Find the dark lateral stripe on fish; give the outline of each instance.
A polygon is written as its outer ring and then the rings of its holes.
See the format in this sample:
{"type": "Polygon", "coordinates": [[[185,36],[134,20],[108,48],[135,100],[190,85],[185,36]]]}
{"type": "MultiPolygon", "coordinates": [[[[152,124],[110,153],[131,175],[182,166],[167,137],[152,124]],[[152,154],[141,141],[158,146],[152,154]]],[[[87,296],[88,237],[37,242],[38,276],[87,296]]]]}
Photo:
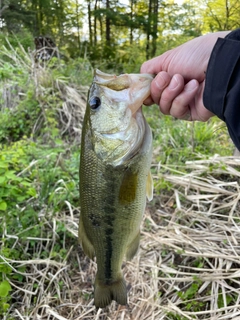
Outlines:
{"type": "MultiPolygon", "coordinates": [[[[104,219],[104,223],[108,226],[105,231],[106,236],[105,240],[106,242],[105,269],[105,273],[104,273],[106,281],[111,281],[112,277],[112,270],[111,265],[112,263],[113,245],[112,241],[114,217],[115,205],[114,199],[113,195],[115,194],[116,185],[116,181],[112,180],[109,180],[107,186],[106,191],[106,195],[104,200],[105,204],[103,208],[105,213],[104,219]]],[[[105,283],[108,284],[110,283],[105,283]]]]}
{"type": "Polygon", "coordinates": [[[105,274],[106,284],[109,284],[110,280],[111,282],[112,274],[112,270],[111,266],[112,258],[113,249],[112,240],[113,228],[108,228],[106,231],[106,248],[105,265],[105,274]]]}

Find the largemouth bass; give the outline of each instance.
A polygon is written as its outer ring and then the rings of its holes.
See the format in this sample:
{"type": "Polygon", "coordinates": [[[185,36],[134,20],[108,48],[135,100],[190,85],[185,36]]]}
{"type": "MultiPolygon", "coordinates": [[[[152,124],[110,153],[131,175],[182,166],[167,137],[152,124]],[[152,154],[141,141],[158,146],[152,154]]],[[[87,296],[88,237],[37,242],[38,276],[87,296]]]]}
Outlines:
{"type": "Polygon", "coordinates": [[[151,130],[142,113],[141,107],[143,102],[150,94],[150,85],[153,78],[150,74],[126,74],[118,76],[103,73],[96,69],[93,83],[89,90],[87,106],[83,124],[80,165],[80,192],[81,210],[79,228],[79,239],[85,254],[92,259],[96,256],[97,270],[94,288],[94,302],[96,307],[106,307],[113,299],[122,305],[127,305],[127,291],[121,268],[124,257],[128,260],[134,256],[138,249],[140,237],[140,225],[145,208],[146,196],[151,200],[153,191],[150,168],[152,153],[152,135],[151,130]]]}

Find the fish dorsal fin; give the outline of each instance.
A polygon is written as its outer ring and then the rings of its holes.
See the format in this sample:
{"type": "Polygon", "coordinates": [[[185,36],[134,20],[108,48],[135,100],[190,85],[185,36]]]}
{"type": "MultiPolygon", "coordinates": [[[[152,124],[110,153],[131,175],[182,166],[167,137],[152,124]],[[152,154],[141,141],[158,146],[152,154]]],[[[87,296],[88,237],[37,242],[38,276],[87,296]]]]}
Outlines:
{"type": "Polygon", "coordinates": [[[149,170],[147,178],[146,190],[146,194],[148,201],[151,201],[153,198],[153,179],[151,173],[151,171],[149,170]]]}

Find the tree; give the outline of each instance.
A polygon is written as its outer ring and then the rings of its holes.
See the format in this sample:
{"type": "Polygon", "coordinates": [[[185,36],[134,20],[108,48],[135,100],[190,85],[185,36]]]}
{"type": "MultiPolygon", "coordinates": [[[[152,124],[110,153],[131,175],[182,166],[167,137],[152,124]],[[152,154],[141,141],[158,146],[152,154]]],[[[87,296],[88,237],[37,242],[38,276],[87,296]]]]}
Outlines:
{"type": "Polygon", "coordinates": [[[240,14],[240,2],[237,0],[229,1],[231,0],[217,0],[213,1],[205,1],[206,9],[204,15],[204,30],[212,32],[224,30],[231,30],[240,27],[240,22],[239,18],[240,14]]]}
{"type": "Polygon", "coordinates": [[[157,36],[158,26],[158,19],[159,1],[157,0],[149,0],[148,15],[148,21],[146,33],[147,38],[146,49],[146,59],[148,59],[156,54],[156,42],[158,35],[157,36]]]}
{"type": "Polygon", "coordinates": [[[33,28],[35,21],[35,15],[33,11],[28,9],[24,4],[23,1],[13,0],[9,0],[11,1],[3,1],[2,3],[3,7],[1,9],[1,18],[3,19],[5,27],[6,28],[8,32],[12,32],[16,33],[20,31],[24,28],[28,28],[29,29],[33,28]]]}

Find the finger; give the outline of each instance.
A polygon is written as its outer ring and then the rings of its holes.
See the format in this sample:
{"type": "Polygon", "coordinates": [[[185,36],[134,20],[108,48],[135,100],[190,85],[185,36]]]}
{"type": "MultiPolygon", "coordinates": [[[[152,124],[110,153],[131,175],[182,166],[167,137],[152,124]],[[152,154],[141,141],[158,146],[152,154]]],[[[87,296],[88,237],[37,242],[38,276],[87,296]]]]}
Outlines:
{"type": "Polygon", "coordinates": [[[176,118],[180,119],[189,120],[194,120],[192,119],[191,110],[191,105],[195,105],[195,98],[199,88],[199,84],[197,80],[193,79],[186,84],[182,92],[173,100],[170,111],[170,115],[171,115],[176,118]]]}
{"type": "Polygon", "coordinates": [[[195,100],[193,104],[190,103],[191,117],[192,121],[194,121],[196,120],[204,122],[208,120],[214,115],[213,113],[206,109],[203,103],[203,95],[205,83],[205,81],[204,81],[199,84],[199,88],[196,95],[194,100],[195,100]]]}
{"type": "Polygon", "coordinates": [[[143,103],[144,105],[149,106],[153,104],[154,104],[154,102],[151,97],[150,95],[143,103]]]}
{"type": "Polygon", "coordinates": [[[178,74],[177,74],[173,76],[169,84],[162,93],[159,101],[158,102],[160,110],[163,114],[169,115],[170,114],[170,110],[172,106],[172,104],[175,98],[181,93],[184,88],[184,80],[182,76],[178,74]]]}
{"type": "Polygon", "coordinates": [[[162,55],[159,56],[154,58],[143,63],[140,70],[141,73],[148,73],[157,74],[163,70],[164,56],[162,55]]]}
{"type": "Polygon", "coordinates": [[[157,72],[156,71],[156,66],[155,62],[156,58],[154,58],[152,59],[147,61],[143,63],[140,69],[140,73],[159,73],[157,72]]]}
{"type": "Polygon", "coordinates": [[[159,104],[159,101],[164,90],[169,84],[171,80],[171,78],[169,74],[167,72],[163,71],[161,72],[159,72],[155,78],[153,80],[151,86],[151,97],[153,101],[157,104],[159,104]]]}

